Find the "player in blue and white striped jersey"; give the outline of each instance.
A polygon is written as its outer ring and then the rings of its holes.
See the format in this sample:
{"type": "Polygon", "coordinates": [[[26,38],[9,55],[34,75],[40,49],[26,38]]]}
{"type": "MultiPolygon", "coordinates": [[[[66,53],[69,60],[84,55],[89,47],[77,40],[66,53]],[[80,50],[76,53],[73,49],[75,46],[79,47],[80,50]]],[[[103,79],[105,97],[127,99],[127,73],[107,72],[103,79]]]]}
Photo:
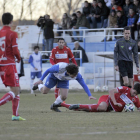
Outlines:
{"type": "Polygon", "coordinates": [[[34,47],[34,52],[30,55],[28,63],[29,62],[31,65],[31,84],[30,82],[31,90],[31,94],[33,94],[33,89],[32,91],[33,84],[33,80],[34,82],[35,77],[40,78],[41,78],[42,74],[41,71],[42,73],[42,58],[40,53],[39,52],[39,47],[37,46],[34,47]]]}
{"type": "Polygon", "coordinates": [[[47,94],[51,88],[53,88],[57,83],[57,87],[60,88],[60,93],[61,95],[57,97],[57,98],[54,103],[51,107],[51,109],[57,112],[60,112],[57,107],[54,106],[57,105],[61,103],[66,100],[68,92],[69,86],[69,80],[77,80],[79,83],[83,88],[87,94],[90,100],[91,99],[97,99],[92,96],[90,91],[86,84],[85,85],[84,79],[83,79],[81,74],[77,71],[79,71],[77,66],[74,64],[69,64],[62,62],[60,62],[45,71],[40,80],[34,84],[33,90],[36,90],[38,88],[43,94],[47,94]],[[44,85],[43,86],[43,82],[44,78],[47,76],[48,74],[48,76],[44,85]]]}

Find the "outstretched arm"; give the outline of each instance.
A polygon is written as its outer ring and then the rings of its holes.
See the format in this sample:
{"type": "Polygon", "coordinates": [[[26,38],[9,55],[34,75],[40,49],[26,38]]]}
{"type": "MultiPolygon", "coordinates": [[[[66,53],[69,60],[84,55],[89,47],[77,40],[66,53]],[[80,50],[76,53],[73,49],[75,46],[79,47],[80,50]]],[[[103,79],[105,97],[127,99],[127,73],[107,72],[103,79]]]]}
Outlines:
{"type": "Polygon", "coordinates": [[[57,73],[59,70],[59,65],[53,65],[53,66],[45,71],[40,79],[42,82],[46,76],[50,73],[57,73]]]}
{"type": "Polygon", "coordinates": [[[76,79],[83,88],[89,97],[89,99],[96,99],[96,98],[92,96],[90,91],[85,82],[84,81],[84,80],[81,75],[82,74],[78,73],[77,78],[78,79],[76,79]]]}

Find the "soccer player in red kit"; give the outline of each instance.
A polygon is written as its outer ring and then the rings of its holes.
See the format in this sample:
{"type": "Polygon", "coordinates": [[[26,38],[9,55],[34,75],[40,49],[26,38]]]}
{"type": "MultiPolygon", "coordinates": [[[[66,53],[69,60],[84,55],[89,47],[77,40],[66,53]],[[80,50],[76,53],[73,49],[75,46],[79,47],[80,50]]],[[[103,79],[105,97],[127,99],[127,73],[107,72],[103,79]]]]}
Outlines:
{"type": "Polygon", "coordinates": [[[129,88],[124,86],[118,87],[109,91],[109,95],[102,95],[99,99],[97,104],[89,104],[85,105],[81,104],[69,104],[61,103],[58,107],[62,106],[63,107],[69,108],[71,110],[79,111],[96,112],[109,112],[113,110],[116,112],[122,112],[125,105],[126,104],[132,103],[136,106],[139,111],[140,109],[140,103],[139,99],[137,95],[140,94],[140,83],[136,83],[134,86],[134,88],[129,88]]]}
{"type": "Polygon", "coordinates": [[[17,33],[13,31],[11,31],[10,27],[11,27],[13,19],[13,15],[10,13],[4,13],[2,16],[3,27],[0,31],[0,75],[4,85],[7,87],[8,86],[10,87],[10,91],[3,96],[0,100],[0,106],[5,104],[10,101],[12,101],[12,109],[13,111],[12,120],[25,120],[25,119],[19,116],[18,112],[20,96],[19,95],[20,90],[19,87],[19,79],[18,74],[16,69],[15,60],[16,57],[18,63],[19,61],[20,63],[20,54],[19,54],[17,41],[18,41],[17,33]]]}
{"type": "MultiPolygon", "coordinates": [[[[65,40],[63,38],[59,38],[58,41],[58,46],[52,49],[52,51],[50,57],[50,63],[53,65],[58,63],[61,62],[69,63],[69,58],[70,58],[72,62],[76,65],[78,64],[76,62],[73,54],[69,48],[65,46],[65,40]]],[[[56,87],[55,90],[55,98],[57,98],[59,94],[59,90],[60,92],[59,88],[56,87]]]]}

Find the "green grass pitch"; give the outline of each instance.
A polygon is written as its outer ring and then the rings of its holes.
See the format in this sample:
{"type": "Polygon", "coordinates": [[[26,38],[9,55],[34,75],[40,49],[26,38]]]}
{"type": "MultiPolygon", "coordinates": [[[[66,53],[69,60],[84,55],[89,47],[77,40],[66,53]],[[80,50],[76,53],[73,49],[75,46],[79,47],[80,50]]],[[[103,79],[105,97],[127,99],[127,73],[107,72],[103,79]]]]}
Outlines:
{"type": "MultiPolygon", "coordinates": [[[[27,92],[21,93],[20,97],[20,101],[19,114],[24,118],[26,118],[26,121],[11,121],[12,111],[12,106],[11,108],[12,103],[10,102],[0,107],[0,140],[127,140],[136,140],[140,139],[140,112],[136,110],[131,113],[127,112],[117,113],[112,112],[108,113],[90,113],[79,111],[71,111],[65,108],[60,108],[61,113],[57,113],[50,110],[50,105],[54,102],[55,98],[54,99],[54,94],[51,93],[47,95],[37,93],[37,96],[32,95],[27,92]]],[[[97,98],[97,100],[89,100],[88,97],[84,91],[74,91],[69,93],[67,98],[66,103],[72,104],[76,103],[89,104],[97,103],[99,97],[103,94],[108,94],[106,93],[92,93],[93,96],[97,98]]],[[[1,98],[4,93],[0,95],[1,98]]]]}

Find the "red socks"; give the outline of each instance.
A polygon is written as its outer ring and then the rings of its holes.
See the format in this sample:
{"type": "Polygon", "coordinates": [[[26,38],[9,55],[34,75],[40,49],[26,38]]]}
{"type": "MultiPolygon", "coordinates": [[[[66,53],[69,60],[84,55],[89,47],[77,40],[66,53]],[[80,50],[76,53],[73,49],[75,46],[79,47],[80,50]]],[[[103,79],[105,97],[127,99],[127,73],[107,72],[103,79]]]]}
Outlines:
{"type": "Polygon", "coordinates": [[[8,102],[14,99],[15,96],[13,92],[9,92],[5,94],[0,100],[0,106],[3,105],[8,102]]]}
{"type": "Polygon", "coordinates": [[[99,105],[97,104],[88,104],[86,105],[78,105],[81,106],[77,109],[81,110],[79,109],[91,112],[98,112],[97,108],[98,108],[99,105]]]}
{"type": "Polygon", "coordinates": [[[60,90],[59,88],[55,88],[55,98],[57,98],[59,96],[60,90]]]}
{"type": "Polygon", "coordinates": [[[61,106],[63,107],[70,108],[68,107],[72,104],[69,104],[61,103],[61,106]]]}
{"type": "Polygon", "coordinates": [[[20,96],[19,95],[15,96],[15,97],[12,101],[12,105],[13,115],[18,116],[19,116],[18,111],[19,106],[20,96]]]}

